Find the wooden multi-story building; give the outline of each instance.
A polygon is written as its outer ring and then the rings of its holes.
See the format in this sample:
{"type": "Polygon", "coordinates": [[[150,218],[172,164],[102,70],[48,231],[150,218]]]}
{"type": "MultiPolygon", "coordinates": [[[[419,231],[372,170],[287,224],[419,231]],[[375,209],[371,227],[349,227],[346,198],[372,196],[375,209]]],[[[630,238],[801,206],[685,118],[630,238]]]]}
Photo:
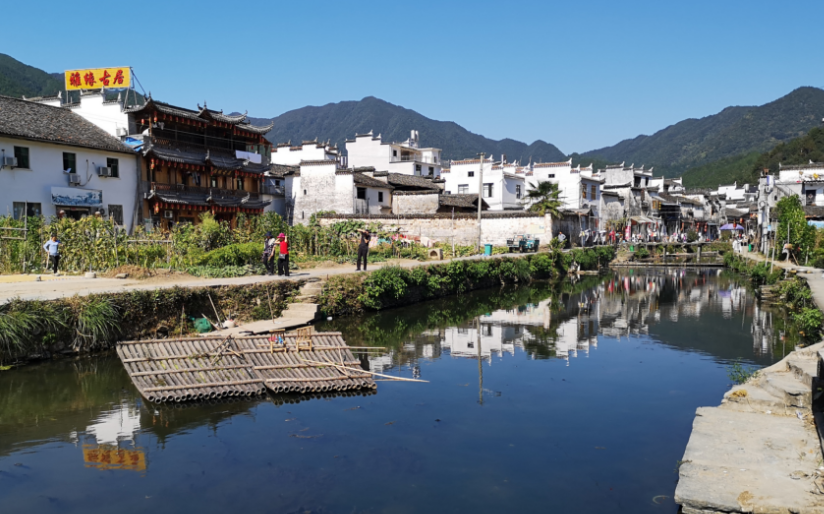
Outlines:
{"type": "Polygon", "coordinates": [[[150,98],[144,105],[128,109],[130,133],[142,135],[143,145],[142,151],[141,190],[143,199],[142,219],[164,229],[176,223],[198,223],[200,214],[207,211],[212,213],[217,220],[227,221],[234,226],[238,213],[261,214],[278,192],[269,190],[266,182],[270,165],[271,144],[263,137],[273,126],[253,126],[244,115],[228,115],[198,105],[197,111],[162,103],[150,98]]]}

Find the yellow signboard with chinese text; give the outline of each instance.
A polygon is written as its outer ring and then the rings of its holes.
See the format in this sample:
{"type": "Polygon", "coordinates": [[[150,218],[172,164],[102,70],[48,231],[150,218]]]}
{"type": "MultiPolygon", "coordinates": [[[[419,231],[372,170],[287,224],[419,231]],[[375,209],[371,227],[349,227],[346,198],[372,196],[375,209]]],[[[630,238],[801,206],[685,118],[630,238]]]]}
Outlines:
{"type": "Polygon", "coordinates": [[[65,71],[65,86],[68,91],[74,90],[112,88],[126,88],[130,87],[130,67],[118,67],[114,68],[87,69],[77,70],[69,70],[65,71]]]}
{"type": "Polygon", "coordinates": [[[87,467],[92,467],[100,469],[121,469],[137,471],[146,471],[146,457],[144,452],[140,449],[131,450],[121,449],[117,447],[105,446],[84,445],[83,450],[84,461],[87,467]]]}

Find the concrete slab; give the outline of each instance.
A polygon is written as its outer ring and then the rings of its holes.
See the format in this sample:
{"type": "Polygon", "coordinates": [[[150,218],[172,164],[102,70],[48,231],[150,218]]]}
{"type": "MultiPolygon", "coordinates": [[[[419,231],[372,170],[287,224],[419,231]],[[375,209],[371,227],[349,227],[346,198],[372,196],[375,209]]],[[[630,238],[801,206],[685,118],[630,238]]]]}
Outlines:
{"type": "Polygon", "coordinates": [[[824,480],[818,477],[817,469],[823,460],[817,434],[812,424],[794,417],[771,416],[712,407],[702,407],[697,410],[692,432],[679,472],[679,481],[675,494],[675,501],[683,506],[683,514],[747,513],[778,514],[824,514],[824,498],[815,482],[824,480]]]}

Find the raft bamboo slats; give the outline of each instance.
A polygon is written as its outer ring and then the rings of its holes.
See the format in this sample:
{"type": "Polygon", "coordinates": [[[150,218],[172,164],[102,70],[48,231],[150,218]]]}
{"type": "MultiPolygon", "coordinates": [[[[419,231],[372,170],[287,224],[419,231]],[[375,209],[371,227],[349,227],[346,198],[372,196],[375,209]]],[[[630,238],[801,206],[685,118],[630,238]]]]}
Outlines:
{"type": "Polygon", "coordinates": [[[377,388],[370,374],[338,368],[332,365],[360,369],[360,362],[354,357],[338,332],[282,335],[283,344],[273,345],[268,336],[220,337],[130,341],[118,343],[117,352],[135,386],[147,400],[158,403],[249,396],[263,394],[267,388],[277,393],[321,393],[331,391],[349,391],[377,388]],[[319,362],[329,362],[329,366],[320,365],[319,362]]]}

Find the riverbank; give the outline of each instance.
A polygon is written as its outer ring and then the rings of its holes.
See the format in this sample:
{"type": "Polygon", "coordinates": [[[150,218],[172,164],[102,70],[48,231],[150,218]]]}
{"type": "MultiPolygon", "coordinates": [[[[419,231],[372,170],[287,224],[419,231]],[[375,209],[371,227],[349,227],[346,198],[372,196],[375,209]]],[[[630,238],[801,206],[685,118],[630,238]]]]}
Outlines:
{"type": "MultiPolygon", "coordinates": [[[[779,362],[760,371],[746,382],[727,391],[719,407],[703,407],[698,409],[691,436],[679,468],[679,481],[674,499],[682,506],[684,514],[752,513],[824,513],[824,474],[819,468],[824,460],[820,439],[813,412],[816,391],[820,391],[819,380],[824,341],[804,348],[798,348],[779,362]]],[[[824,279],[820,270],[790,265],[776,261],[771,267],[792,272],[807,281],[815,304],[820,310],[824,305],[824,279]]],[[[765,276],[771,277],[766,259],[754,253],[744,252],[741,257],[755,262],[765,276]]]]}
{"type": "Polygon", "coordinates": [[[183,283],[119,284],[115,289],[108,281],[93,288],[77,288],[82,282],[48,283],[52,291],[29,291],[27,297],[6,298],[0,309],[0,321],[4,326],[0,336],[0,363],[18,362],[72,353],[108,349],[118,340],[165,337],[192,333],[191,318],[207,317],[216,321],[218,317],[231,317],[240,323],[276,318],[292,302],[303,301],[297,295],[308,280],[324,278],[317,300],[322,314],[335,316],[404,305],[502,284],[522,282],[562,275],[575,263],[583,269],[596,269],[607,264],[615,255],[612,247],[490,257],[476,256],[441,262],[406,263],[402,266],[386,266],[367,273],[345,273],[339,268],[336,275],[319,269],[285,278],[264,276],[190,281],[183,283]]]}

